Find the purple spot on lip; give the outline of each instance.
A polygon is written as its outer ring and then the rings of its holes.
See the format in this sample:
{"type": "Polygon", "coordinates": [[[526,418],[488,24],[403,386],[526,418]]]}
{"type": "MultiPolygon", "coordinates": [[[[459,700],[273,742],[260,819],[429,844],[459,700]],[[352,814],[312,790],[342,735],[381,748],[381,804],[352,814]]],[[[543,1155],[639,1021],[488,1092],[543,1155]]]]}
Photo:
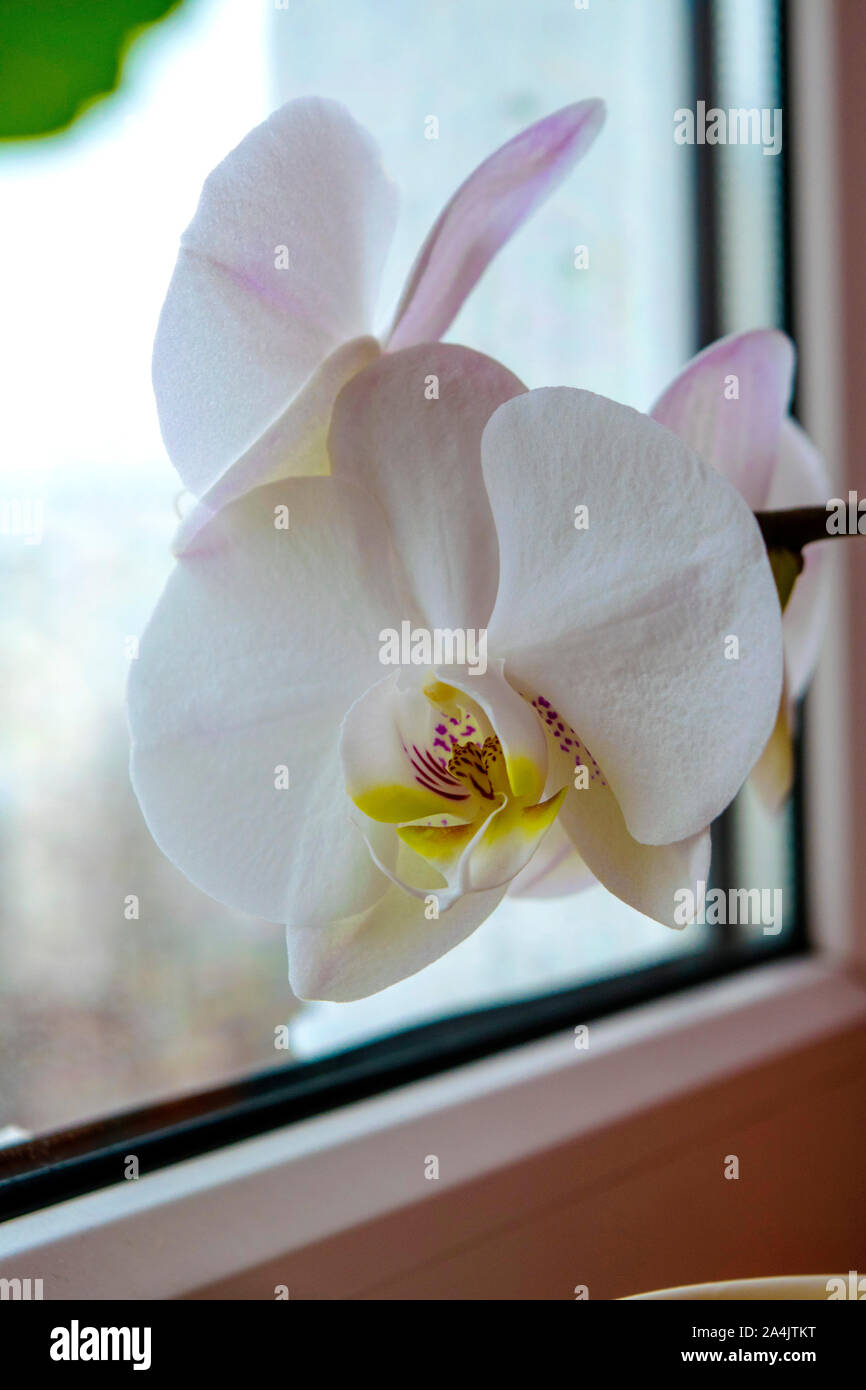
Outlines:
{"type": "Polygon", "coordinates": [[[434,727],[437,734],[443,735],[447,732],[445,724],[440,724],[434,727]]]}
{"type": "Polygon", "coordinates": [[[409,756],[415,773],[415,780],[426,789],[436,793],[445,799],[459,801],[467,798],[468,794],[448,772],[440,769],[430,753],[422,752],[414,745],[413,750],[418,760],[409,756]],[[456,791],[449,790],[456,787],[456,791]]]}
{"type": "Polygon", "coordinates": [[[466,794],[458,794],[445,791],[428,781],[420,775],[416,775],[416,781],[426,789],[436,793],[436,794],[445,799],[457,801],[466,799],[466,794]]]}

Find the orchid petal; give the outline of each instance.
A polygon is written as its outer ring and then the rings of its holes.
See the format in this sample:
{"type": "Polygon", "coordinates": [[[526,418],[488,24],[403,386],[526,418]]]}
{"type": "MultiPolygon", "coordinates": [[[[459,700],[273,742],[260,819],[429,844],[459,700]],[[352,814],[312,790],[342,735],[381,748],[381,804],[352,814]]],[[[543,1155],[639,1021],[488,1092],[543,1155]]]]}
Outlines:
{"type": "Polygon", "coordinates": [[[701,831],[728,805],[765,746],[776,717],[782,677],[781,622],[775,586],[759,528],[745,502],[721,475],[698,459],[673,434],[645,416],[585,391],[555,387],[527,393],[501,406],[484,431],[481,457],[500,544],[500,585],[487,636],[513,686],[538,692],[578,730],[604,769],[632,837],[646,844],[671,844],[701,831]],[[588,506],[589,529],[575,529],[573,505],[588,506]],[[731,636],[737,639],[738,659],[725,658],[731,636]]]}
{"type": "Polygon", "coordinates": [[[345,709],[380,675],[378,631],[412,600],[403,593],[405,582],[375,503],[361,491],[329,478],[292,479],[261,488],[223,510],[203,533],[200,547],[179,562],[142,638],[129,684],[133,782],[154,840],[193,882],[220,901],[275,921],[318,922],[349,914],[374,901],[388,888],[350,819],[338,751],[338,733],[345,709]],[[276,528],[276,512],[288,506],[289,529],[276,528]]]}
{"type": "MultiPolygon", "coordinates": [[[[437,918],[428,918],[429,905],[393,885],[374,906],[325,928],[287,928],[290,982],[294,992],[300,999],[321,999],[342,1002],[369,996],[417,972],[459,944],[489,917],[504,896],[505,887],[464,895],[448,911],[437,918]]],[[[407,849],[402,852],[410,859],[417,858],[407,849]]],[[[409,872],[398,862],[398,874],[409,872]]]]}
{"type": "Polygon", "coordinates": [[[630,835],[622,813],[603,770],[575,731],[566,725],[563,733],[557,732],[555,721],[548,718],[545,723],[549,746],[548,790],[565,782],[569,790],[560,814],[559,824],[566,831],[584,864],[601,884],[622,901],[638,911],[672,928],[683,925],[675,920],[677,890],[688,889],[696,894],[698,882],[706,882],[710,864],[710,836],[706,829],[677,843],[658,845],[641,844],[630,835]]]}
{"type": "Polygon", "coordinates": [[[199,497],[277,421],[328,355],[341,344],[368,332],[380,275],[396,217],[396,198],[371,139],[339,103],[317,98],[302,98],[285,104],[254,130],[208,175],[195,216],[182,238],[178,260],[159,323],[154,350],[153,377],[165,447],[189,490],[199,497]]]}
{"type": "Polygon", "coordinates": [[[583,891],[597,884],[597,880],[574,847],[573,842],[558,820],[526,867],[511,881],[508,896],[535,900],[559,898],[583,891]]]}
{"type": "Polygon", "coordinates": [[[589,148],[604,121],[604,104],[596,99],[570,105],[527,128],[484,161],[459,188],[440,215],[421,249],[397,308],[388,344],[391,350],[442,337],[467,296],[497,252],[589,148]]]}
{"type": "Polygon", "coordinates": [[[780,433],[790,399],[795,355],[790,340],[778,330],[757,330],[721,339],[697,355],[661,397],[651,412],[653,418],[677,434],[704,462],[719,470],[755,510],[765,507],[778,453],[780,433]]]}
{"type": "Polygon", "coordinates": [[[243,455],[227,468],[183,521],[174,544],[175,553],[179,554],[194,545],[199,532],[220,509],[255,488],[285,477],[327,475],[330,470],[326,439],[334,402],[345,383],[381,354],[376,339],[367,337],[353,340],[339,348],[326,359],[278,418],[243,455]]]}
{"type": "Polygon", "coordinates": [[[766,746],[751,775],[751,780],[761,800],[769,811],[775,813],[781,808],[792,790],[795,774],[793,732],[795,713],[794,703],[790,698],[786,684],[781,697],[776,723],[766,746]]]}
{"type": "Polygon", "coordinates": [[[519,380],[493,359],[455,345],[425,344],[383,357],[354,378],[341,393],[334,410],[329,443],[334,475],[363,485],[377,498],[388,520],[394,543],[410,571],[414,592],[431,628],[482,627],[488,619],[495,597],[498,567],[497,541],[480,465],[480,439],[487,421],[500,404],[525,390],[519,380]]]}

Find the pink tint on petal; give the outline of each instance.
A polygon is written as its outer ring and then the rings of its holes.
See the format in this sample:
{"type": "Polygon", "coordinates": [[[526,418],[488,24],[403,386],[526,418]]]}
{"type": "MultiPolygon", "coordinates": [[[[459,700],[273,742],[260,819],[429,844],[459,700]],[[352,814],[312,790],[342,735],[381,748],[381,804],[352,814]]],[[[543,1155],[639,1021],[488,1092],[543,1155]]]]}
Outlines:
{"type": "Polygon", "coordinates": [[[765,507],[779,449],[780,433],[790,400],[794,365],[793,345],[780,331],[762,329],[726,337],[707,347],[690,362],[653,407],[651,417],[678,435],[704,462],[716,468],[738,490],[754,511],[765,507]]]}
{"type": "Polygon", "coordinates": [[[452,323],[461,305],[497,252],[591,145],[605,119],[604,103],[593,99],[568,106],[527,128],[478,166],[444,208],[421,249],[399,303],[387,345],[392,350],[440,338],[452,323]]]}

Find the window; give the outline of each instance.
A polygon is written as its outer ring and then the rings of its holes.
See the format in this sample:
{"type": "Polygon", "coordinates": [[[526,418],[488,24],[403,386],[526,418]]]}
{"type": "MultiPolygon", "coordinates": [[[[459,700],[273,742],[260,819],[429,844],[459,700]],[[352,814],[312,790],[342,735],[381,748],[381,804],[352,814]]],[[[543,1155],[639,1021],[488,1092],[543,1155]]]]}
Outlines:
{"type": "Polygon", "coordinates": [[[151,843],[128,783],[123,685],[136,640],[168,572],[178,484],[161,448],[149,380],[149,346],[178,243],[207,170],[276,103],[306,91],[338,96],[375,135],[405,198],[381,302],[392,303],[414,252],[449,193],[481,158],[524,124],[574,99],[598,94],[609,101],[608,127],[594,150],[487,273],[448,336],[501,358],[530,385],[576,384],[645,409],[702,342],[725,331],[785,320],[784,164],[751,147],[708,152],[674,143],[674,111],[710,94],[721,105],[780,106],[780,16],[774,0],[626,0],[579,9],[560,0],[464,0],[433,6],[386,0],[361,8],[330,0],[285,10],[244,0],[191,0],[134,46],[122,90],[61,136],[0,151],[0,181],[14,213],[3,267],[5,416],[1,495],[31,522],[0,534],[3,591],[0,853],[0,1126],[15,1211],[117,1175],[98,1155],[130,1129],[175,1136],[153,1149],[157,1162],[539,1033],[562,1023],[799,945],[795,807],[778,823],[765,817],[748,789],[717,832],[717,882],[785,886],[786,927],[769,939],[757,929],[663,929],[596,888],[571,899],[509,899],[473,937],[420,975],[356,1005],[298,1004],[287,989],[282,929],[228,912],[193,889],[151,843]],[[86,1152],[83,1177],[59,1171],[27,1187],[15,1176],[86,1152]],[[275,1050],[275,1030],[286,1024],[290,1051],[275,1050]],[[429,115],[439,117],[439,140],[423,138],[429,115]],[[147,1116],[111,1118],[153,1104],[147,1116]]]}

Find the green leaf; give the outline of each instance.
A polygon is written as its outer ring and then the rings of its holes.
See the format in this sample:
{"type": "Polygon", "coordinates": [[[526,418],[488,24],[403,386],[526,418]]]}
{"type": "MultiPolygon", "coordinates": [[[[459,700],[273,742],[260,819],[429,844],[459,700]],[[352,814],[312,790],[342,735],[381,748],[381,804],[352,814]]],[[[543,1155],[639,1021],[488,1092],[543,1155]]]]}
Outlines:
{"type": "Polygon", "coordinates": [[[181,0],[0,0],[0,139],[18,139],[54,133],[68,127],[87,106],[116,89],[129,45],[139,32],[177,7],[181,0]]]}
{"type": "Polygon", "coordinates": [[[803,569],[804,563],[802,552],[782,547],[768,548],[768,556],[778,592],[781,607],[783,612],[789,600],[797,578],[803,569]]]}

